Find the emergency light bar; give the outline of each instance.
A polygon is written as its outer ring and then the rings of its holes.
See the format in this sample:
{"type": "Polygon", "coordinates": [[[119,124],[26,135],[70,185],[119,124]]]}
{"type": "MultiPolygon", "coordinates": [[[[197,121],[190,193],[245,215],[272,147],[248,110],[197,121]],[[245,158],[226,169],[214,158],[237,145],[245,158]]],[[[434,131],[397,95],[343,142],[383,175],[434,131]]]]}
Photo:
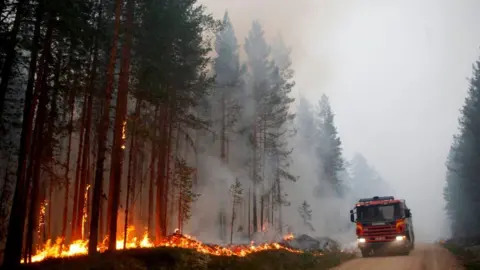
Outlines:
{"type": "Polygon", "coordinates": [[[360,206],[377,205],[394,203],[398,203],[402,200],[397,200],[392,196],[386,196],[382,197],[376,196],[372,198],[368,198],[360,199],[359,201],[356,205],[357,207],[360,206]]]}

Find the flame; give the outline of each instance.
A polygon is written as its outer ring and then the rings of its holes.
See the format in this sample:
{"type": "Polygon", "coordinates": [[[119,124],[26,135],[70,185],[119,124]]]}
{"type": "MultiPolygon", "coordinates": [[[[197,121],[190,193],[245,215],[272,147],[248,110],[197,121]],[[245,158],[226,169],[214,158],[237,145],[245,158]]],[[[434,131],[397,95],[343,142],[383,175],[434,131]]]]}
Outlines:
{"type": "Polygon", "coordinates": [[[42,229],[45,225],[45,217],[47,209],[48,203],[47,199],[46,201],[45,199],[40,205],[40,212],[38,225],[37,230],[38,235],[41,235],[41,231],[42,229]]]}
{"type": "Polygon", "coordinates": [[[126,140],[126,121],[123,121],[122,128],[122,143],[121,148],[124,149],[126,148],[126,144],[125,146],[126,140]]]}
{"type": "Polygon", "coordinates": [[[286,241],[293,240],[294,239],[294,235],[291,233],[288,234],[283,237],[283,239],[286,241]]]}
{"type": "Polygon", "coordinates": [[[88,192],[91,185],[87,185],[84,196],[84,203],[82,219],[82,229],[81,231],[82,235],[82,239],[85,239],[85,225],[87,221],[88,215],[88,208],[87,210],[88,204],[88,192]]]}
{"type": "MultiPolygon", "coordinates": [[[[219,256],[238,256],[243,257],[256,252],[267,250],[283,250],[295,253],[303,253],[303,251],[294,249],[289,247],[285,244],[277,243],[268,243],[255,245],[253,241],[248,245],[241,245],[225,246],[205,244],[191,236],[186,234],[181,234],[177,228],[173,234],[163,239],[158,245],[154,245],[147,232],[143,233],[142,237],[139,238],[135,236],[135,226],[128,226],[126,236],[127,238],[126,249],[162,247],[176,247],[180,248],[193,249],[201,253],[219,256]]],[[[42,249],[38,250],[36,254],[32,256],[32,262],[38,262],[48,258],[70,257],[84,255],[88,253],[88,240],[77,240],[68,245],[62,245],[62,238],[57,238],[55,242],[51,240],[47,240],[42,249]]],[[[97,247],[97,251],[102,252],[107,251],[106,239],[97,247]]],[[[116,250],[122,250],[124,241],[120,236],[116,242],[116,250]]],[[[321,252],[315,255],[322,255],[321,252]]],[[[23,259],[21,262],[24,263],[23,259]]]]}

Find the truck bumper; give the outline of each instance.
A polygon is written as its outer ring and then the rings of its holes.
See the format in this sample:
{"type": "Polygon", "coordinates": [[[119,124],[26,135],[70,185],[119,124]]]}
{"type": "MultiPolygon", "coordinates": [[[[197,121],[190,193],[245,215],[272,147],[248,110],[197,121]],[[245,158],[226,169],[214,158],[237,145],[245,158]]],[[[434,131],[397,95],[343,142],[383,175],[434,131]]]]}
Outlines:
{"type": "Polygon", "coordinates": [[[409,250],[411,246],[410,242],[405,238],[407,237],[403,237],[400,241],[400,238],[393,241],[377,242],[368,242],[360,240],[362,238],[357,239],[358,247],[359,249],[364,250],[371,250],[378,251],[382,250],[389,251],[398,251],[400,252],[409,250]]]}

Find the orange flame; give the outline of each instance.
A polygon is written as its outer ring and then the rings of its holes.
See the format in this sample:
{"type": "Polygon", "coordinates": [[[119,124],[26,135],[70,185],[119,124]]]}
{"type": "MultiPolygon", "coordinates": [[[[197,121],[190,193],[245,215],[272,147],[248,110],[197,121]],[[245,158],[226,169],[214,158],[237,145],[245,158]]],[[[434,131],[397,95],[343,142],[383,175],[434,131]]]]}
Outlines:
{"type": "MultiPolygon", "coordinates": [[[[148,235],[148,232],[145,232],[140,239],[135,236],[135,227],[130,225],[127,229],[127,240],[126,249],[162,247],[176,247],[196,250],[198,252],[218,256],[238,256],[243,257],[256,252],[267,250],[284,250],[296,253],[303,253],[303,251],[294,249],[280,243],[268,243],[257,245],[252,242],[248,245],[223,246],[217,245],[208,245],[201,242],[190,235],[182,234],[177,230],[171,235],[162,240],[158,245],[154,245],[148,235]]],[[[50,239],[44,244],[42,249],[37,252],[32,258],[32,262],[38,262],[48,258],[70,257],[84,255],[88,253],[88,240],[77,240],[68,245],[62,245],[62,238],[57,238],[54,244],[50,239]]],[[[107,241],[103,241],[96,249],[100,252],[104,252],[107,248],[107,241]]],[[[116,241],[116,250],[122,250],[124,239],[120,239],[116,241]]]]}
{"type": "Polygon", "coordinates": [[[293,240],[294,239],[294,235],[291,233],[288,234],[283,237],[283,239],[286,241],[293,240]]]}

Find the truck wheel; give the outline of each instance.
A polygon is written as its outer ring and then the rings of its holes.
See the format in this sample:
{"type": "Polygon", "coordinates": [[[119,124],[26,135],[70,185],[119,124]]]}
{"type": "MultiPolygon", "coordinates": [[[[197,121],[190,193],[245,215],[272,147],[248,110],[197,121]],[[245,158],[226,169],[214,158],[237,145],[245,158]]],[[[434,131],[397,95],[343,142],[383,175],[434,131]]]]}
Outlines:
{"type": "Polygon", "coordinates": [[[370,249],[361,249],[362,257],[365,258],[370,257],[371,251],[370,249]]]}

